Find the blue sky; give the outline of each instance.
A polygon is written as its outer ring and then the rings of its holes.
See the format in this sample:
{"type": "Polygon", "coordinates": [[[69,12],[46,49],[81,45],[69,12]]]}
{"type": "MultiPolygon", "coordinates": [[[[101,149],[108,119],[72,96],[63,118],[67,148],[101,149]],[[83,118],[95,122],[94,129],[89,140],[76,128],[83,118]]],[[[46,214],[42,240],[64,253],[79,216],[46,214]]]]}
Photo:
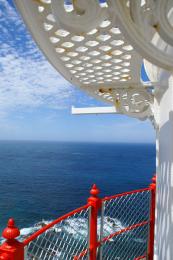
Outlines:
{"type": "Polygon", "coordinates": [[[58,74],[55,70],[46,60],[31,38],[21,19],[15,10],[11,0],[0,0],[0,91],[0,139],[29,140],[85,141],[110,142],[154,142],[155,134],[150,122],[142,122],[138,120],[119,115],[79,116],[74,116],[70,114],[72,104],[77,107],[104,105],[72,86],[58,74]]]}

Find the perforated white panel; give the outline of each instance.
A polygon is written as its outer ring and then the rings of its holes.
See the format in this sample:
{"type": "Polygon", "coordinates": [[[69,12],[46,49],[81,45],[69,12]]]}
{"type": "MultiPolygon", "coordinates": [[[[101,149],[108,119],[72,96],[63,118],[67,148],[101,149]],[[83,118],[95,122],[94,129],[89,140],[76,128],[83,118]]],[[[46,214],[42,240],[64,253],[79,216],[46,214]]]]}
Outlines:
{"type": "Polygon", "coordinates": [[[114,11],[109,8],[107,3],[100,4],[97,0],[73,0],[71,4],[67,4],[62,0],[24,0],[22,1],[16,0],[17,5],[22,13],[25,20],[38,44],[49,60],[62,75],[74,85],[78,86],[97,98],[107,102],[115,104],[120,113],[123,113],[141,118],[150,117],[152,113],[150,106],[153,99],[151,91],[143,87],[140,77],[142,59],[125,37],[119,28],[119,23],[114,11]]]}

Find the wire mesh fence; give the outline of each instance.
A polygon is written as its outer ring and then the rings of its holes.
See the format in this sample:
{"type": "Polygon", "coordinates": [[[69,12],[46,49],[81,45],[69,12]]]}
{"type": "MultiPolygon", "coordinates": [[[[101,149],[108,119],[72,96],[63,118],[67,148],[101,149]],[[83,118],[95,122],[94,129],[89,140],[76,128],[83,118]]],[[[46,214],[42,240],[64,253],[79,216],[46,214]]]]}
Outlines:
{"type": "Polygon", "coordinates": [[[105,240],[100,249],[100,260],[133,260],[138,256],[146,254],[147,249],[148,231],[148,227],[149,226],[145,225],[144,226],[138,227],[132,230],[128,230],[124,232],[114,236],[107,240],[105,240]]]}
{"type": "Polygon", "coordinates": [[[121,195],[113,196],[115,197],[105,198],[102,203],[102,212],[100,232],[100,239],[101,245],[99,251],[99,259],[108,260],[133,260],[138,257],[147,254],[148,241],[149,235],[150,204],[151,196],[151,191],[148,189],[142,191],[121,195]]]}
{"type": "Polygon", "coordinates": [[[27,246],[25,257],[26,260],[67,260],[71,260],[78,259],[83,260],[87,259],[89,251],[88,250],[88,237],[89,231],[88,229],[89,225],[88,221],[89,221],[90,208],[87,208],[70,216],[56,224],[38,236],[30,242],[27,246]]]}

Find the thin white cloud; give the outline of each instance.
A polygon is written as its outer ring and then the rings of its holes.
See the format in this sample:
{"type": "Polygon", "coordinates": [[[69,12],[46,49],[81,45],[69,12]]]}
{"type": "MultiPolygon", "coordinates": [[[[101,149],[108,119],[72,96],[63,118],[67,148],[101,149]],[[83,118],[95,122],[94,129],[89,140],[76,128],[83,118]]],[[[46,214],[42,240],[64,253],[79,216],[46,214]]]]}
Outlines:
{"type": "Polygon", "coordinates": [[[14,109],[23,107],[24,108],[30,108],[43,106],[49,108],[58,109],[63,108],[67,105],[67,101],[72,94],[72,89],[67,81],[64,80],[52,67],[41,54],[27,33],[24,25],[13,7],[5,0],[0,0],[0,47],[0,110],[2,111],[9,112],[14,109]]]}

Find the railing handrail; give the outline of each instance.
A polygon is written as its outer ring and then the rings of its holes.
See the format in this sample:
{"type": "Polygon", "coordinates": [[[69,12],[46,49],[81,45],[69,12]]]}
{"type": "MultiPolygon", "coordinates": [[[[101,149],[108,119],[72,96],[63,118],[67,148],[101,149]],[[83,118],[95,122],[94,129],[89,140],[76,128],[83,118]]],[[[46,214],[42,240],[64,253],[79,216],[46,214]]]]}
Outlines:
{"type": "MultiPolygon", "coordinates": [[[[81,211],[88,208],[90,205],[88,202],[87,204],[76,209],[60,217],[38,230],[26,239],[23,242],[23,243],[25,246],[29,244],[29,243],[35,239],[40,235],[45,232],[49,229],[63,220],[64,220],[73,215],[80,212],[81,211]]],[[[120,194],[116,194],[111,196],[107,196],[99,200],[103,201],[102,202],[106,201],[120,197],[132,194],[139,193],[147,191],[149,191],[152,189],[149,187],[147,188],[145,188],[122,193],[120,194]]]]}
{"type": "Polygon", "coordinates": [[[81,211],[86,209],[90,207],[90,205],[88,202],[87,204],[76,209],[60,217],[38,230],[29,237],[23,241],[23,243],[25,246],[29,244],[32,241],[49,229],[55,225],[71,216],[76,214],[77,213],[81,212],[81,211]]]}
{"type": "Polygon", "coordinates": [[[102,201],[106,201],[117,198],[124,196],[133,194],[137,193],[141,193],[147,191],[151,191],[151,187],[147,187],[149,188],[137,189],[139,190],[134,190],[127,192],[122,193],[109,196],[104,197],[102,200],[102,201]]]}

